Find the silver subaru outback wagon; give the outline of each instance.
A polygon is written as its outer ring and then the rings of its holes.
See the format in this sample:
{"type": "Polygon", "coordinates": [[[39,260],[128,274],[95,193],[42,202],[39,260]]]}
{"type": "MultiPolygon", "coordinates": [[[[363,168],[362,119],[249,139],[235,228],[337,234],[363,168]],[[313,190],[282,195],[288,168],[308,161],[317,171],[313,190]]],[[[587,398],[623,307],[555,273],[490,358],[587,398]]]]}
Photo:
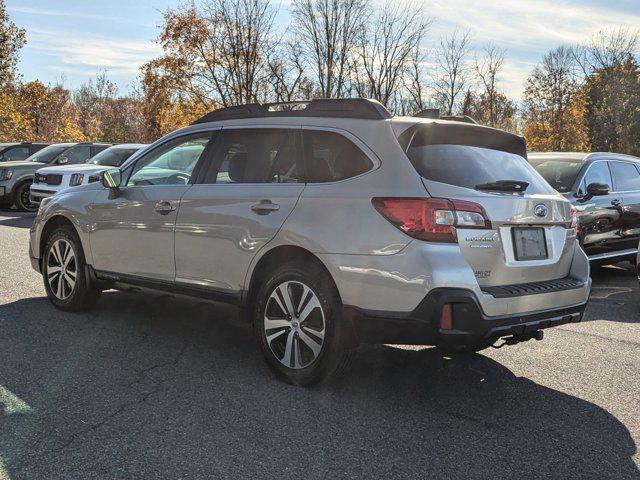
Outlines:
{"type": "Polygon", "coordinates": [[[186,128],[162,138],[118,168],[101,173],[101,181],[71,189],[43,201],[31,231],[30,254],[34,268],[42,273],[48,298],[61,310],[80,310],[94,305],[102,290],[135,285],[237,304],[251,323],[268,364],[285,380],[302,386],[317,382],[341,368],[359,342],[434,345],[448,352],[474,352],[495,344],[513,344],[542,336],[542,329],[581,320],[590,291],[589,262],[577,242],[575,215],[569,202],[555,192],[527,162],[525,140],[506,132],[467,123],[411,117],[394,117],[379,103],[363,99],[342,100],[316,100],[293,105],[249,105],[216,110],[186,128]]]}

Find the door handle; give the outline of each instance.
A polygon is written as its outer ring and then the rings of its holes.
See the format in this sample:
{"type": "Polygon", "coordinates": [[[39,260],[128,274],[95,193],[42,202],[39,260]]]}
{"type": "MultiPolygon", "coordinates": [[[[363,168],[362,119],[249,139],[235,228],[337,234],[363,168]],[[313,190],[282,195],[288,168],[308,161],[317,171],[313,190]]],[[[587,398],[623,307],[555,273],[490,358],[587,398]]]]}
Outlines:
{"type": "Polygon", "coordinates": [[[253,211],[260,215],[265,215],[270,213],[274,211],[278,211],[280,209],[280,205],[272,203],[270,200],[261,200],[260,202],[252,205],[251,207],[252,211],[253,211]]]}
{"type": "Polygon", "coordinates": [[[615,199],[611,201],[611,205],[615,207],[618,207],[622,205],[622,201],[619,199],[615,199]]]}
{"type": "Polygon", "coordinates": [[[169,202],[167,201],[160,201],[155,204],[155,212],[156,212],[162,215],[166,215],[176,210],[176,207],[169,202]]]}

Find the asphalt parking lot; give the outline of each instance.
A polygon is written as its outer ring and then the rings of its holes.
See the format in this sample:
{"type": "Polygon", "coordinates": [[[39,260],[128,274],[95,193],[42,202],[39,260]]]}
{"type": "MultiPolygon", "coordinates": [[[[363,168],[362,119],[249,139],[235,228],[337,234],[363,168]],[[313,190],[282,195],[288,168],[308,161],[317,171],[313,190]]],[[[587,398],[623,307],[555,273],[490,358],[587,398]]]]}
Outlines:
{"type": "Polygon", "coordinates": [[[640,293],[634,272],[623,265],[595,271],[592,299],[584,322],[547,331],[545,340],[456,359],[444,358],[432,349],[382,346],[360,348],[344,377],[314,389],[295,388],[275,380],[264,364],[248,328],[235,320],[233,310],[163,295],[148,296],[137,293],[105,292],[96,310],[86,314],[64,314],[53,309],[45,297],[40,277],[30,268],[26,249],[32,216],[0,210],[0,479],[57,479],[328,478],[446,478],[457,479],[532,478],[640,478],[640,293]]]}

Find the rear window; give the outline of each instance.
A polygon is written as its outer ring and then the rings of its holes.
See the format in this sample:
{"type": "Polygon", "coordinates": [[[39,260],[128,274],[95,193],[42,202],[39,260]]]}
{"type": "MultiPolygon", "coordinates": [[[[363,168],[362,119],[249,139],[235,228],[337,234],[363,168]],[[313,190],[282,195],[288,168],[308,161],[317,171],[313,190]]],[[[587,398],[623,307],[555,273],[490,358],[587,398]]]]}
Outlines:
{"type": "Polygon", "coordinates": [[[420,175],[426,179],[461,187],[473,189],[478,185],[504,180],[510,180],[523,181],[529,183],[525,193],[533,194],[553,192],[544,180],[522,156],[514,153],[466,145],[439,144],[409,146],[407,154],[411,162],[420,175]]]}
{"type": "Polygon", "coordinates": [[[581,161],[551,160],[546,160],[539,162],[532,162],[534,167],[551,186],[561,193],[565,193],[570,191],[574,183],[583,164],[581,161]]]}

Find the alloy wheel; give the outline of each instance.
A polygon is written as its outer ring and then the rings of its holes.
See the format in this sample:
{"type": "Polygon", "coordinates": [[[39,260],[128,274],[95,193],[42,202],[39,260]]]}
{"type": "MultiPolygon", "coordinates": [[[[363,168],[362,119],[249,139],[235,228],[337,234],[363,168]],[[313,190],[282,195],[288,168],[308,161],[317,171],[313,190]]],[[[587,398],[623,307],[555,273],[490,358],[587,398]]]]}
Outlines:
{"type": "Polygon", "coordinates": [[[325,316],[322,306],[318,297],[312,289],[303,283],[296,281],[286,281],[277,286],[272,292],[267,301],[264,316],[264,328],[267,344],[276,358],[288,368],[299,369],[307,367],[317,359],[324,343],[325,333],[325,316]]]}
{"type": "Polygon", "coordinates": [[[67,299],[74,292],[78,272],[77,265],[76,256],[72,246],[69,242],[63,239],[58,239],[51,246],[47,260],[47,278],[51,291],[58,299],[63,300],[67,299]]]}

